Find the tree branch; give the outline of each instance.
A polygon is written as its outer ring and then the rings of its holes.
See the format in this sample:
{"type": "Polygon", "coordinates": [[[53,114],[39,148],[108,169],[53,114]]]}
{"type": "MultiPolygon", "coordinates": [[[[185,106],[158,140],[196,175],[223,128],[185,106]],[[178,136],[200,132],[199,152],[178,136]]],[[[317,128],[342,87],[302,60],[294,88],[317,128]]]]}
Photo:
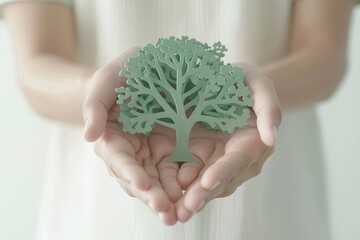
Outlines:
{"type": "Polygon", "coordinates": [[[176,130],[175,128],[175,124],[172,124],[159,119],[155,119],[155,123],[157,123],[166,127],[171,128],[175,130],[176,130]]]}
{"type": "Polygon", "coordinates": [[[189,110],[191,107],[197,105],[198,101],[199,101],[199,97],[198,96],[194,98],[190,101],[191,102],[186,103],[184,107],[185,111],[189,110]]]}
{"type": "Polygon", "coordinates": [[[217,112],[223,114],[223,115],[227,115],[235,119],[237,119],[239,116],[235,114],[228,111],[224,110],[217,105],[213,105],[215,104],[211,105],[217,112]]]}
{"type": "Polygon", "coordinates": [[[166,111],[173,112],[171,113],[176,114],[174,110],[171,107],[160,94],[156,88],[156,87],[152,81],[152,79],[148,79],[150,78],[147,79],[152,91],[150,91],[150,95],[154,96],[155,98],[163,109],[166,111]]]}
{"type": "Polygon", "coordinates": [[[199,122],[203,122],[208,124],[211,125],[210,123],[212,123],[218,126],[220,125],[224,127],[224,123],[223,125],[222,122],[226,122],[229,120],[225,118],[220,118],[211,116],[207,116],[201,115],[198,120],[199,122]]]}
{"type": "Polygon", "coordinates": [[[196,92],[198,92],[202,87],[202,85],[201,84],[197,84],[197,85],[186,92],[184,92],[183,97],[184,95],[184,99],[185,99],[190,96],[196,92]]]}
{"type": "Polygon", "coordinates": [[[136,110],[132,110],[129,112],[137,117],[139,117],[143,119],[149,117],[159,119],[164,118],[168,118],[172,119],[172,117],[166,112],[149,113],[141,113],[134,111],[136,110]]]}

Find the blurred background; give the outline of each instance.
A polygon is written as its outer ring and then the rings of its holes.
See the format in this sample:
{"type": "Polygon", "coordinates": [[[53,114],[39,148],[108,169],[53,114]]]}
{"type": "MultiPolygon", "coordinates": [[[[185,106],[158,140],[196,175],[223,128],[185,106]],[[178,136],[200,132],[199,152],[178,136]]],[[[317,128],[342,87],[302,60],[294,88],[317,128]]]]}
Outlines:
{"type": "MultiPolygon", "coordinates": [[[[43,167],[45,162],[43,150],[46,146],[42,145],[49,134],[49,123],[32,113],[16,85],[14,50],[6,28],[0,19],[0,171],[0,240],[29,240],[34,239],[38,207],[40,203],[40,193],[42,182],[43,167]]],[[[332,233],[334,240],[360,240],[360,106],[360,7],[354,10],[349,49],[349,68],[341,87],[331,99],[319,105],[318,110],[321,122],[325,154],[327,161],[327,175],[332,233]]]]}

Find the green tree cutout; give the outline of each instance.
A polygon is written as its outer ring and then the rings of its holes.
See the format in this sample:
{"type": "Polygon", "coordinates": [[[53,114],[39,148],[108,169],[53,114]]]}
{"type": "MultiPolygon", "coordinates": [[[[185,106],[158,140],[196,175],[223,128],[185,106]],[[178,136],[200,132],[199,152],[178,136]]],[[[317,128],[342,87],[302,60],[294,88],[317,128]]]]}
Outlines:
{"type": "Polygon", "coordinates": [[[248,97],[250,93],[249,88],[244,85],[244,78],[241,69],[229,64],[225,65],[221,59],[227,49],[219,42],[214,43],[211,47],[194,39],[169,37],[171,38],[161,38],[156,45],[148,44],[138,52],[138,56],[129,58],[124,68],[119,75],[127,78],[126,85],[115,90],[118,94],[118,103],[120,107],[119,122],[123,124],[123,130],[132,134],[138,133],[149,134],[157,123],[176,130],[176,148],[173,154],[164,161],[173,162],[192,162],[196,161],[187,148],[191,130],[195,123],[200,123],[209,130],[219,130],[224,132],[231,133],[238,127],[245,127],[250,114],[248,107],[252,105],[252,100],[248,97]]]}

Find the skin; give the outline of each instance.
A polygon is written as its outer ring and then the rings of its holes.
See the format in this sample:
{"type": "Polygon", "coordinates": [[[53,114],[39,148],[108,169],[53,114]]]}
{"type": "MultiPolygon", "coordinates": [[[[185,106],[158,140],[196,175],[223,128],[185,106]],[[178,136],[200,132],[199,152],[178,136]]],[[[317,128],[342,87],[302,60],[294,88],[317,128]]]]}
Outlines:
{"type": "Polygon", "coordinates": [[[281,120],[280,102],[283,109],[293,109],[318,102],[331,96],[340,82],[346,68],[346,53],[349,24],[353,0],[302,0],[294,3],[291,37],[289,53],[282,58],[263,66],[256,68],[243,64],[235,63],[244,69],[247,83],[251,89],[254,102],[250,124],[247,128],[237,130],[231,135],[206,131],[200,126],[195,126],[190,136],[190,150],[199,160],[198,164],[186,163],[180,165],[176,163],[163,163],[161,160],[172,152],[175,146],[174,133],[158,125],[149,136],[131,135],[123,132],[116,120],[118,109],[115,104],[116,98],[114,88],[124,84],[125,79],[119,77],[118,73],[127,58],[136,52],[136,48],[128,49],[118,55],[115,59],[98,69],[76,63],[75,58],[77,50],[76,30],[72,10],[65,6],[51,3],[21,2],[10,3],[4,6],[4,17],[8,25],[16,45],[19,67],[19,84],[32,107],[41,115],[62,122],[81,124],[85,121],[84,132],[86,141],[95,141],[95,151],[104,161],[111,175],[129,195],[141,199],[165,224],[172,225],[178,221],[186,222],[212,199],[229,196],[244,182],[260,173],[264,162],[273,151],[276,143],[276,132],[281,120]],[[182,194],[182,189],[186,189],[186,194],[182,194]]]}

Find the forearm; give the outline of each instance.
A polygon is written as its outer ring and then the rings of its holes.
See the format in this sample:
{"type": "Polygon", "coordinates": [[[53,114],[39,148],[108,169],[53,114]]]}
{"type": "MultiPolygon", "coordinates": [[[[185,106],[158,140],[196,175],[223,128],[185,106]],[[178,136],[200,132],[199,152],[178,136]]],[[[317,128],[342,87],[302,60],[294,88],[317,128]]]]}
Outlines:
{"type": "Polygon", "coordinates": [[[281,105],[283,109],[290,109],[306,105],[310,105],[327,98],[334,92],[342,78],[346,68],[346,49],[336,49],[335,47],[322,45],[324,46],[310,46],[304,47],[274,62],[262,67],[261,70],[274,82],[279,98],[281,105]]]}
{"type": "Polygon", "coordinates": [[[3,6],[4,19],[8,26],[16,48],[19,82],[25,96],[30,104],[37,112],[46,117],[60,121],[72,123],[82,123],[81,107],[85,97],[87,86],[93,74],[94,70],[76,63],[76,56],[78,51],[74,16],[72,8],[68,6],[47,1],[41,2],[36,1],[32,2],[15,1],[3,6]]]}
{"type": "Polygon", "coordinates": [[[55,55],[40,54],[31,58],[28,62],[23,62],[19,64],[19,84],[32,108],[42,116],[60,121],[79,124],[83,122],[81,111],[82,106],[90,80],[95,70],[85,67],[55,55]]]}
{"type": "Polygon", "coordinates": [[[311,1],[296,1],[293,5],[293,15],[290,34],[289,50],[289,54],[283,58],[268,65],[262,67],[263,72],[274,82],[283,109],[290,109],[306,105],[310,105],[327,98],[334,92],[342,78],[346,67],[348,32],[354,0],[313,0],[311,1]]]}

